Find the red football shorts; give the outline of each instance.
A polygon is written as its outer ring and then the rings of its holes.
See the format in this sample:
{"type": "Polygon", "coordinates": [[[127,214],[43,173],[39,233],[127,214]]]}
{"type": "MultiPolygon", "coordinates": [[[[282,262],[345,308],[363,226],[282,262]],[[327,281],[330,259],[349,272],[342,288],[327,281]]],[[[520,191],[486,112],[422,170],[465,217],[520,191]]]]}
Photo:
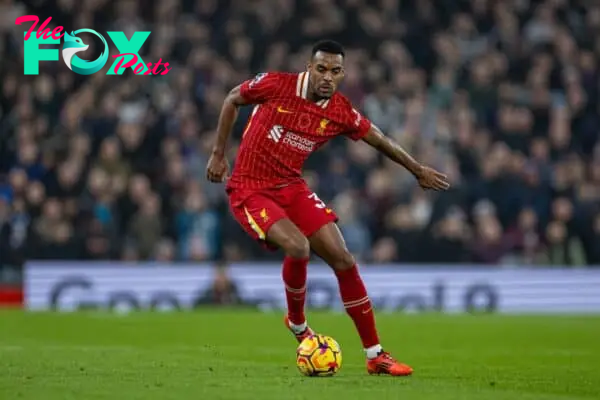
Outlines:
{"type": "Polygon", "coordinates": [[[338,218],[334,211],[326,206],[324,202],[313,192],[309,188],[304,182],[290,184],[283,187],[258,190],[249,190],[233,188],[227,188],[230,208],[235,218],[248,234],[255,239],[260,241],[269,249],[273,250],[277,248],[266,242],[267,233],[273,224],[282,219],[289,218],[300,230],[308,238],[323,226],[331,222],[337,222],[338,218]]]}

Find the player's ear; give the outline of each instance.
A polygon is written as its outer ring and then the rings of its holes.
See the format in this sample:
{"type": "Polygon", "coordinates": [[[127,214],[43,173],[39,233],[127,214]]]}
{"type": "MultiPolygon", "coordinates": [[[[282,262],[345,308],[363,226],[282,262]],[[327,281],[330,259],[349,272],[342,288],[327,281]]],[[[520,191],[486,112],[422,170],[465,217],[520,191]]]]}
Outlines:
{"type": "Polygon", "coordinates": [[[311,71],[312,69],[312,61],[311,63],[310,61],[306,63],[306,67],[307,71],[311,71]]]}

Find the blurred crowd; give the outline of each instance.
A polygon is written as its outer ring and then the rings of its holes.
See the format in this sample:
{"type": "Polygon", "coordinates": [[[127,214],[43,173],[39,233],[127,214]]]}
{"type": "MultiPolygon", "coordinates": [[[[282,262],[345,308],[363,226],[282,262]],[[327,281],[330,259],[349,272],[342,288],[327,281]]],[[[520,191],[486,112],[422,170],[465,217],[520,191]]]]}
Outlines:
{"type": "MultiPolygon", "coordinates": [[[[449,174],[454,188],[443,194],[422,192],[408,172],[381,157],[365,143],[338,139],[310,158],[306,171],[307,182],[341,217],[339,224],[350,250],[363,262],[462,263],[521,265],[600,265],[600,159],[599,120],[600,2],[557,0],[118,0],[7,0],[0,4],[0,261],[17,264],[26,259],[104,259],[173,261],[256,260],[280,256],[262,251],[230,218],[222,185],[209,184],[203,177],[222,101],[229,88],[263,70],[304,70],[312,42],[329,37],[346,45],[346,81],[341,90],[377,125],[421,160],[449,174]],[[152,31],[140,53],[146,62],[169,62],[173,70],[162,76],[106,76],[106,69],[90,76],[76,75],[61,62],[40,62],[40,75],[23,75],[23,33],[28,26],[14,26],[15,17],[30,14],[53,18],[49,27],[61,25],[70,31],[86,27],[99,31],[152,31]]],[[[229,147],[232,162],[249,109],[243,109],[229,147]]],[[[92,36],[81,36],[91,48],[78,56],[95,60],[99,50],[92,36]]]]}

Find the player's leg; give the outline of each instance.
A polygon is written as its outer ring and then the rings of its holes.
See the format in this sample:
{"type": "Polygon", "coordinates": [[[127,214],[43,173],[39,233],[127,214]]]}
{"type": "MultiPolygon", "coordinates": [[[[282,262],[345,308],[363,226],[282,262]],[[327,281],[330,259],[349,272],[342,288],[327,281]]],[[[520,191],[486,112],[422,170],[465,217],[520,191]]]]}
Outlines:
{"type": "Polygon", "coordinates": [[[347,249],[343,238],[336,224],[331,222],[323,226],[309,238],[311,247],[317,255],[323,259],[334,271],[337,277],[341,296],[345,310],[353,320],[360,336],[363,346],[366,350],[368,357],[375,357],[381,350],[378,334],[376,329],[372,306],[365,287],[360,276],[353,256],[347,249]]]}
{"type": "Polygon", "coordinates": [[[339,284],[340,292],[346,311],[353,320],[367,354],[369,373],[386,373],[396,375],[407,375],[413,372],[411,368],[397,362],[382,350],[376,328],[373,310],[364,284],[361,278],[353,256],[349,253],[341,233],[336,225],[337,215],[321,201],[318,196],[305,186],[300,186],[296,188],[290,187],[288,190],[291,200],[285,210],[287,215],[309,240],[311,249],[325,261],[335,272],[339,284]]]}
{"type": "Polygon", "coordinates": [[[293,222],[288,218],[283,218],[272,225],[267,233],[267,241],[282,249],[285,254],[282,271],[282,277],[284,282],[287,307],[287,314],[285,318],[285,324],[294,334],[300,343],[307,335],[314,334],[307,323],[304,311],[306,295],[307,270],[310,254],[310,247],[307,239],[293,222]]]}
{"type": "Polygon", "coordinates": [[[293,200],[285,210],[290,219],[296,224],[309,239],[311,249],[334,269],[338,280],[342,299],[346,310],[353,320],[355,324],[368,355],[375,356],[381,350],[370,301],[355,264],[354,258],[349,252],[336,224],[337,218],[336,214],[321,201],[317,195],[304,186],[298,188],[294,194],[293,200]]]}
{"type": "Polygon", "coordinates": [[[367,358],[367,368],[369,373],[377,373],[403,376],[412,374],[412,368],[393,359],[388,353],[383,351],[377,332],[373,308],[354,258],[348,250],[342,235],[337,225],[333,222],[329,222],[309,237],[311,249],[328,264],[332,267],[337,277],[341,296],[345,310],[352,319],[360,336],[367,358]]]}
{"type": "Polygon", "coordinates": [[[285,254],[282,271],[288,309],[288,314],[285,321],[287,326],[300,342],[306,336],[313,333],[307,325],[304,310],[306,288],[307,268],[310,252],[308,240],[290,220],[280,205],[269,195],[256,192],[251,194],[233,191],[229,193],[229,201],[232,214],[249,235],[259,241],[269,249],[281,248],[285,254]]]}

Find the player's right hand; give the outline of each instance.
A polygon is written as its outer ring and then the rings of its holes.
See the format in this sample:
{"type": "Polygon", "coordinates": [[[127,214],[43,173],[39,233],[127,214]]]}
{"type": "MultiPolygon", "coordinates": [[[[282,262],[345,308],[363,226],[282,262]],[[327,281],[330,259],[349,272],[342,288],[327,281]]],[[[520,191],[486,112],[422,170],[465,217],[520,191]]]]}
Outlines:
{"type": "Polygon", "coordinates": [[[229,164],[227,160],[224,155],[215,154],[213,153],[209,159],[207,166],[206,175],[208,180],[212,182],[221,183],[225,181],[228,176],[229,172],[229,164]]]}

